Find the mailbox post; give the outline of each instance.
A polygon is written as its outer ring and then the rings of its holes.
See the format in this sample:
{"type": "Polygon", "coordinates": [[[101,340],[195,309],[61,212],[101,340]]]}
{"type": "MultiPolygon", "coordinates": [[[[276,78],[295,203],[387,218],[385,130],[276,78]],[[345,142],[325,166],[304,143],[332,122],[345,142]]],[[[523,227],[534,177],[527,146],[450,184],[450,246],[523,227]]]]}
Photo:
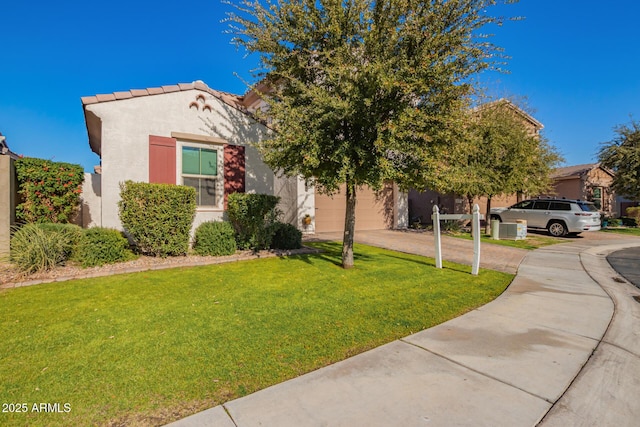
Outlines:
{"type": "Polygon", "coordinates": [[[432,215],[434,234],[436,262],[436,268],[442,268],[441,234],[440,229],[440,220],[451,220],[472,219],[472,232],[474,248],[473,253],[472,270],[471,275],[477,275],[479,271],[480,255],[480,220],[484,218],[480,212],[479,205],[475,204],[473,208],[473,215],[457,214],[440,214],[438,206],[433,206],[433,215],[432,215]]]}

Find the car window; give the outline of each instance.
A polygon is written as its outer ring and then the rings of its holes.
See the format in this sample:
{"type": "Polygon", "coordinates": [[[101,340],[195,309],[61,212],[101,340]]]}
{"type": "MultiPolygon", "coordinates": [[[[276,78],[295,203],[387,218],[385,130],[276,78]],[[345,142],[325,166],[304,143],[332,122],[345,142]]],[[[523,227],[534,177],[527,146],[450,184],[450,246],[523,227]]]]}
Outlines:
{"type": "Polygon", "coordinates": [[[526,200],[518,203],[512,206],[510,209],[532,209],[534,202],[530,200],[526,200]]]}
{"type": "Polygon", "coordinates": [[[549,207],[550,202],[548,201],[536,201],[533,208],[535,210],[547,210],[549,207]]]}
{"type": "Polygon", "coordinates": [[[568,202],[551,202],[549,210],[567,211],[571,211],[571,204],[568,202]]]}
{"type": "Polygon", "coordinates": [[[592,203],[580,202],[578,202],[578,204],[583,211],[592,212],[598,212],[598,210],[596,206],[592,203]]]}

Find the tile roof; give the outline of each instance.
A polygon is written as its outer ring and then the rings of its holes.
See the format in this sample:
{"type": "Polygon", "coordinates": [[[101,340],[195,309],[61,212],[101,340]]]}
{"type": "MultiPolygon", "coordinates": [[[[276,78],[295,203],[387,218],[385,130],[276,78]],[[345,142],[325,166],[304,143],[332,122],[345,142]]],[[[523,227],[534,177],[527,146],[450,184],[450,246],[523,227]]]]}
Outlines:
{"type": "Polygon", "coordinates": [[[560,178],[578,177],[583,175],[591,170],[600,166],[599,163],[594,163],[590,164],[584,164],[572,166],[558,168],[554,170],[551,174],[551,178],[557,179],[560,178]]]}
{"type": "Polygon", "coordinates": [[[182,91],[186,91],[195,89],[207,92],[231,107],[238,109],[246,113],[247,111],[243,103],[244,97],[216,90],[210,88],[203,82],[199,80],[191,83],[180,83],[176,85],[170,85],[141,89],[132,89],[132,90],[87,96],[81,98],[83,106],[100,103],[146,96],[150,96],[182,91]]]}
{"type": "Polygon", "coordinates": [[[505,98],[501,98],[494,101],[487,102],[476,107],[471,111],[479,111],[486,108],[496,105],[502,104],[506,105],[522,117],[529,121],[535,128],[538,131],[543,129],[544,125],[528,113],[516,105],[512,102],[505,98]]]}

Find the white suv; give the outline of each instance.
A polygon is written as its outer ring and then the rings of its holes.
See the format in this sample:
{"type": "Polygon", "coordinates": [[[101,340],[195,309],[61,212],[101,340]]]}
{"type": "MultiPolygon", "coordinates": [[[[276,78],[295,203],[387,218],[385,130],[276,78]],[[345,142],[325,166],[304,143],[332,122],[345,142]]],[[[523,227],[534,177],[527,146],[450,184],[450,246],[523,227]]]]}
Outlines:
{"type": "Polygon", "coordinates": [[[569,234],[576,234],[586,231],[597,231],[601,229],[600,213],[593,203],[579,200],[560,199],[540,198],[542,199],[525,200],[507,208],[499,208],[491,209],[491,218],[500,220],[502,222],[514,222],[519,219],[527,221],[527,228],[540,229],[546,229],[553,236],[560,237],[569,234]]]}

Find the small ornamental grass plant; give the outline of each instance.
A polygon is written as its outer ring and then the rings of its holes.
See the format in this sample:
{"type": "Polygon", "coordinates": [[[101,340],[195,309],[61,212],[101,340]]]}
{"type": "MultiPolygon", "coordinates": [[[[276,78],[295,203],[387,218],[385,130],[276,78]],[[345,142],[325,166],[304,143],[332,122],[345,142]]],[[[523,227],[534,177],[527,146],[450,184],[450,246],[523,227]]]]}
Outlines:
{"type": "Polygon", "coordinates": [[[49,270],[57,266],[62,265],[73,256],[82,231],[78,226],[67,224],[41,224],[26,224],[14,232],[10,242],[10,259],[22,273],[29,274],[49,270]]]}
{"type": "Polygon", "coordinates": [[[234,229],[230,223],[219,221],[204,222],[196,229],[193,247],[195,253],[199,255],[205,256],[209,255],[214,256],[230,255],[236,252],[237,248],[234,229]]]}
{"type": "Polygon", "coordinates": [[[36,225],[47,233],[55,234],[61,241],[64,253],[65,260],[74,259],[77,252],[77,247],[85,231],[80,226],[73,224],[51,223],[40,223],[36,225]]]}

